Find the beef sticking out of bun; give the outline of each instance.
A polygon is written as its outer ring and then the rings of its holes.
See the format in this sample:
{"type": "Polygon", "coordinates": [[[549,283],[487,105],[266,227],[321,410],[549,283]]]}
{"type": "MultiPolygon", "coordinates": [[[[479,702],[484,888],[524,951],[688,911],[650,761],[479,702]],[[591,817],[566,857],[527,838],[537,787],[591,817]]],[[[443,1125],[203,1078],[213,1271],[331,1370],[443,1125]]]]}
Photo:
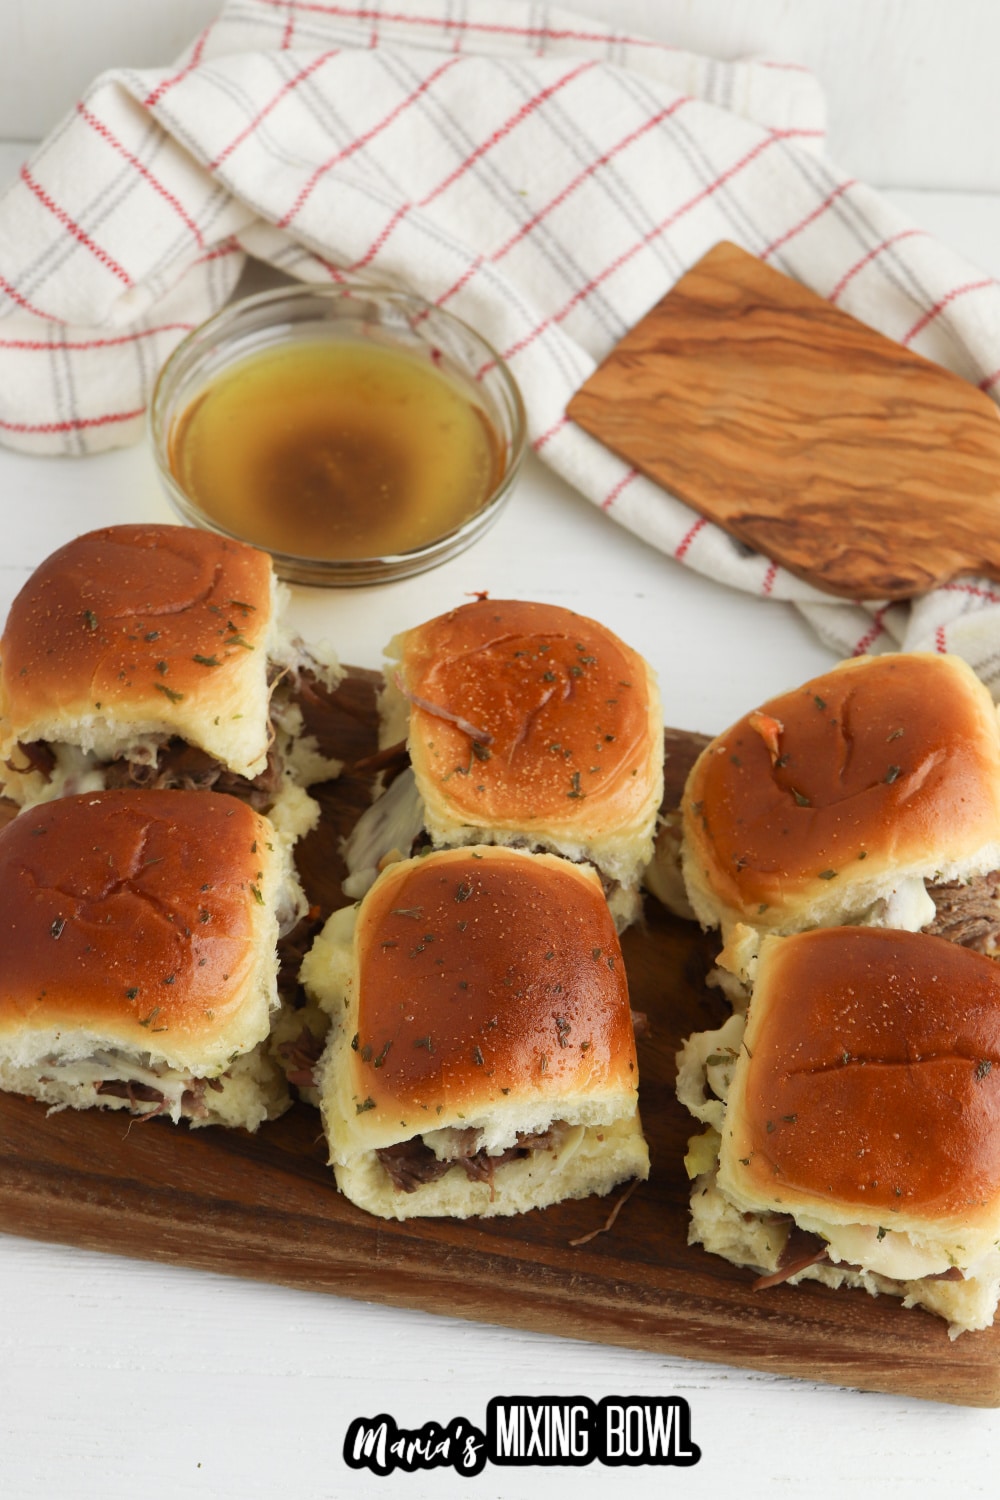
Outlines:
{"type": "Polygon", "coordinates": [[[1000,914],[994,899],[1000,868],[1000,724],[989,693],[965,663],[955,656],[915,653],[856,658],[751,712],[706,747],[691,771],[683,798],[682,866],[688,898],[703,927],[720,927],[726,937],[737,922],[777,934],[848,923],[931,930],[990,950],[995,946],[1000,914]]]}
{"type": "Polygon", "coordinates": [[[320,756],[290,691],[303,683],[332,691],[343,675],[332,654],[309,651],[280,622],[288,591],[276,583],[269,555],[239,542],[194,528],[168,525],[120,525],[81,535],[52,554],[33,573],[12,603],[0,645],[0,785],[22,807],[63,794],[126,786],[231,791],[300,833],[315,822],[319,809],[301,788],[336,773],[339,765],[320,756]]]}
{"type": "Polygon", "coordinates": [[[747,1017],[734,1015],[720,1030],[691,1037],[678,1057],[678,1097],[709,1128],[690,1142],[687,1165],[692,1178],[690,1241],[760,1273],[759,1287],[804,1279],[897,1295],[948,1320],[952,1336],[992,1324],[1000,1286],[1000,969],[988,957],[927,934],[867,928],[835,928],[762,941],[747,1017]]]}
{"type": "Polygon", "coordinates": [[[118,789],[98,794],[66,797],[25,810],[0,832],[0,1087],[61,1108],[103,1107],[201,1124],[218,1123],[254,1129],[290,1103],[283,1077],[263,1048],[278,1001],[276,948],[280,927],[293,925],[304,903],[285,845],[266,818],[245,803],[223,794],[118,789]]]}
{"type": "Polygon", "coordinates": [[[663,784],[663,723],[655,677],[644,659],[601,624],[560,607],[524,601],[496,601],[484,598],[458,608],[398,636],[389,646],[385,689],[380,702],[382,747],[399,746],[410,762],[357,827],[345,850],[353,880],[344,890],[360,895],[392,850],[406,855],[421,832],[437,847],[491,843],[541,848],[594,864],[603,878],[620,927],[638,915],[640,874],[650,858],[663,784]]]}
{"type": "Polygon", "coordinates": [[[321,1106],[337,1183],[352,1202],[382,1217],[508,1215],[568,1198],[606,1193],[621,1180],[648,1175],[648,1156],[636,1108],[638,1075],[627,983],[615,929],[594,870],[553,856],[491,845],[430,853],[389,866],[359,905],[334,914],[303,963],[302,982],[332,1018],[329,1042],[317,1072],[321,1106]]]}

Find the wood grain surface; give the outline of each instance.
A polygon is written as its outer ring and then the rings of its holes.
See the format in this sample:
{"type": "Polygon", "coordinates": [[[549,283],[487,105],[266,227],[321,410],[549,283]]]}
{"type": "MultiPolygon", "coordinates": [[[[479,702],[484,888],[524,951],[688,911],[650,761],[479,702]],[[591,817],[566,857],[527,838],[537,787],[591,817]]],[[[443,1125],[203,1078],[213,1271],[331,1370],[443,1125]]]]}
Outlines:
{"type": "Polygon", "coordinates": [[[1000,580],[1000,422],[994,402],[971,384],[865,326],[805,287],[729,243],[710,250],[624,338],[571,400],[568,415],[629,463],[748,545],[830,594],[867,600],[902,599],[924,593],[962,573],[975,572],[1000,580]]]}
{"type": "MultiPolygon", "coordinates": [[[[674,1053],[689,1031],[719,1024],[727,1010],[703,981],[714,947],[696,926],[671,917],[650,899],[647,926],[627,932],[623,943],[634,1008],[648,1013],[650,1033],[639,1040],[641,1111],[652,1154],[652,1176],[624,1201],[613,1227],[574,1247],[573,1241],[603,1227],[620,1194],[568,1203],[510,1219],[382,1221],[352,1206],[334,1187],[316,1112],[303,1105],[253,1135],[242,1131],[130,1122],[119,1113],[65,1111],[48,1117],[44,1106],[14,1095],[0,1095],[0,1229],[24,1236],[563,1336],[965,1405],[1000,1406],[1000,1327],[949,1342],[944,1322],[886,1299],[816,1286],[752,1292],[753,1275],[687,1244],[688,1188],[681,1159],[693,1124],[674,1098],[674,1053]]],[[[350,773],[321,789],[323,823],[301,848],[300,866],[311,897],[327,911],[340,904],[338,837],[369,799],[368,777],[350,773]]],[[[373,675],[357,673],[318,722],[326,745],[353,761],[374,747],[373,675]]],[[[669,805],[678,799],[685,775],[705,737],[667,729],[665,739],[669,805]]]]}

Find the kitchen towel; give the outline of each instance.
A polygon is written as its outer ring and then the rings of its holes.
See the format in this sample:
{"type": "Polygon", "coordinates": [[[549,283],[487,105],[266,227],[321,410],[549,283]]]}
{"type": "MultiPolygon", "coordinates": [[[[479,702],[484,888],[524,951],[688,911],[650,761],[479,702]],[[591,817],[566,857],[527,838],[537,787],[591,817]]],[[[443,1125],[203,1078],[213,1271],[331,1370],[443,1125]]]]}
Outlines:
{"type": "Polygon", "coordinates": [[[619,339],[711,245],[728,238],[883,332],[995,395],[1000,391],[1000,286],[901,217],[878,193],[842,173],[823,154],[823,97],[814,76],[792,63],[761,58],[719,63],[531,0],[394,0],[352,6],[311,0],[231,0],[176,64],[159,71],[119,69],[102,76],[23,168],[0,202],[0,440],[29,452],[79,454],[137,440],[158,367],[181,336],[230,297],[248,254],[300,279],[329,283],[347,277],[408,286],[473,323],[507,358],[524,394],[533,450],[598,507],[668,555],[724,584],[795,603],[838,654],[895,647],[960,651],[1000,695],[1000,586],[963,578],[912,605],[836,603],[696,515],[566,421],[566,401],[619,339]]]}

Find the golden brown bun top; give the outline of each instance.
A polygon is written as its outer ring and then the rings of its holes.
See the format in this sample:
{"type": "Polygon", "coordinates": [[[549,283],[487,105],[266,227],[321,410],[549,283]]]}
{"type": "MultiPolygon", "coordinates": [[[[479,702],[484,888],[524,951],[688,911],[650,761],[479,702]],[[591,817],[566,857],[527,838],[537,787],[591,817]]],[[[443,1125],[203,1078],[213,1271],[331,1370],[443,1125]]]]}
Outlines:
{"type": "Polygon", "coordinates": [[[726,1161],[740,1190],[782,1207],[853,1207],[861,1221],[900,1229],[910,1221],[930,1223],[958,1219],[974,1223],[1000,1217],[1000,965],[982,955],[929,935],[881,929],[839,928],[764,940],[744,1047],[727,1113],[726,1161]]]}
{"type": "Polygon", "coordinates": [[[438,1106],[447,1108],[449,1125],[456,1107],[543,1093],[557,1098],[617,1086],[634,1091],[636,1080],[634,1041],[626,978],[616,932],[598,881],[591,870],[554,857],[492,846],[439,852],[389,867],[361,905],[356,936],[359,994],[353,1094],[393,1117],[403,1108],[430,1130],[440,1123],[438,1106]]]}
{"type": "Polygon", "coordinates": [[[271,620],[271,563],[267,553],[196,528],[168,525],[119,525],[77,536],[42,562],[14,599],[0,643],[0,701],[15,739],[25,726],[88,714],[127,712],[138,721],[150,717],[183,723],[194,699],[225,697],[256,651],[262,658],[271,620]]]}
{"type": "Polygon", "coordinates": [[[986,690],[960,658],[930,654],[897,654],[852,660],[744,716],[703,751],[688,780],[683,807],[687,858],[718,902],[748,922],[758,923],[762,907],[772,914],[833,897],[846,882],[877,879],[880,872],[963,859],[1000,836],[1000,739],[996,711],[986,690]]]}
{"type": "Polygon", "coordinates": [[[221,794],[124,789],[60,799],[24,811],[0,832],[0,1046],[8,1047],[25,1031],[80,1030],[105,1038],[106,1042],[184,1059],[207,1052],[216,1057],[247,1044],[242,1032],[244,1006],[261,998],[252,992],[264,942],[273,950],[273,913],[278,866],[270,823],[242,802],[221,794]]]}
{"type": "Polygon", "coordinates": [[[474,826],[535,825],[601,830],[615,818],[621,826],[633,820],[650,795],[650,767],[658,773],[662,759],[660,710],[654,684],[644,660],[603,625],[563,608],[540,603],[483,599],[458,608],[406,633],[399,641],[401,686],[411,699],[410,750],[417,776],[430,778],[456,817],[474,826]]]}

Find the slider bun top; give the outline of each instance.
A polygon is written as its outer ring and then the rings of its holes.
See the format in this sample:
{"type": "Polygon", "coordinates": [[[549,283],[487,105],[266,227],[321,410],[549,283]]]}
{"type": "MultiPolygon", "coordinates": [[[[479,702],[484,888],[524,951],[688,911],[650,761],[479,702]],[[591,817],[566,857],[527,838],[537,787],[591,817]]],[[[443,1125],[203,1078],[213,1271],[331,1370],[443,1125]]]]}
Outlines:
{"type": "Polygon", "coordinates": [[[99,1047],[145,1052],[177,1069],[210,1072],[265,1037],[276,992],[276,901],[285,865],[268,820],[237,799],[219,794],[124,789],[61,799],[24,811],[0,832],[0,1055],[26,1066],[57,1050],[62,1057],[86,1056],[99,1047]]]}
{"type": "Polygon", "coordinates": [[[728,927],[736,921],[779,932],[855,920],[906,877],[956,879],[1000,866],[1000,729],[991,696],[966,664],[955,656],[916,653],[853,659],[746,715],[704,750],[690,773],[683,799],[683,870],[691,903],[703,925],[728,927]]]}
{"type": "Polygon", "coordinates": [[[950,1245],[965,1264],[1000,1238],[1000,965],[983,955],[925,934],[866,928],[839,928],[765,939],[723,1127],[719,1184],[740,1208],[749,1211],[774,1210],[837,1225],[864,1224],[950,1245]]]}
{"type": "Polygon", "coordinates": [[[16,754],[16,743],[38,740],[74,744],[110,759],[142,735],[180,735],[242,775],[254,776],[265,768],[268,746],[267,644],[274,610],[272,570],[269,556],[245,544],[190,527],[167,525],[119,525],[84,534],[52,553],[32,574],[12,604],[0,644],[0,761],[16,754]]]}
{"type": "Polygon", "coordinates": [[[442,1127],[484,1128],[486,1149],[504,1149],[520,1131],[541,1130],[556,1119],[575,1124],[607,1123],[634,1114],[638,1079],[627,982],[616,932],[594,870],[549,855],[491,846],[436,852],[388,866],[358,911],[339,1060],[326,1068],[324,1108],[335,1161],[442,1127]]]}
{"type": "Polygon", "coordinates": [[[399,664],[386,670],[388,681],[409,699],[409,751],[425,808],[425,824],[435,842],[508,841],[519,834],[573,857],[587,856],[615,878],[631,882],[651,855],[653,829],[662,794],[662,716],[654,675],[642,657],[599,623],[563,608],[540,603],[483,599],[455,609],[397,637],[387,651],[399,664]]]}

